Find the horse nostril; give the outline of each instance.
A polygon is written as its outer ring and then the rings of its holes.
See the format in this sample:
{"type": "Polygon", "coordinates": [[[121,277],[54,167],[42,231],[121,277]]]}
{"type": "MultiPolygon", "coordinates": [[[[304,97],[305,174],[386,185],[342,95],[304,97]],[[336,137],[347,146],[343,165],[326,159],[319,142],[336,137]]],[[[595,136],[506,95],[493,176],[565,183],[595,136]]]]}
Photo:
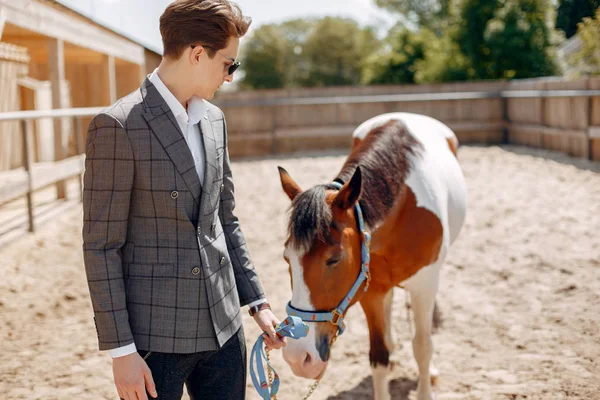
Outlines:
{"type": "Polygon", "coordinates": [[[312,362],[312,358],[310,354],[311,353],[306,353],[306,356],[304,360],[303,366],[306,367],[310,366],[311,362],[312,362]]]}

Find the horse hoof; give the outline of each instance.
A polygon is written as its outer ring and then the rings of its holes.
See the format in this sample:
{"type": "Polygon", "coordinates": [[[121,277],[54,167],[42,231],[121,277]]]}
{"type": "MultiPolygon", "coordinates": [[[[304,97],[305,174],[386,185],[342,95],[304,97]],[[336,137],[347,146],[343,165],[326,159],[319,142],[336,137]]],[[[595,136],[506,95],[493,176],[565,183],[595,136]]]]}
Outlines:
{"type": "Polygon", "coordinates": [[[439,380],[439,377],[437,376],[431,375],[430,378],[431,384],[432,386],[436,386],[439,380]]]}
{"type": "Polygon", "coordinates": [[[431,367],[429,373],[430,371],[430,380],[432,385],[437,385],[437,384],[439,380],[439,371],[437,368],[433,367],[431,367]]]}

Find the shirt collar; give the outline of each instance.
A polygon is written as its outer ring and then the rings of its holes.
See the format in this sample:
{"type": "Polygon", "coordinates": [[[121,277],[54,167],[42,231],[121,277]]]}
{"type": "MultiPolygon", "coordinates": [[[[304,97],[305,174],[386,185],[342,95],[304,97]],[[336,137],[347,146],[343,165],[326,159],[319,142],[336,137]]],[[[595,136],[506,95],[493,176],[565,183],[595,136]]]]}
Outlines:
{"type": "Polygon", "coordinates": [[[188,102],[187,106],[187,111],[190,124],[198,124],[203,117],[207,115],[207,107],[204,100],[194,95],[188,102]]]}
{"type": "Polygon", "coordinates": [[[206,114],[206,105],[203,99],[196,96],[193,96],[188,102],[187,112],[186,110],[170,91],[162,81],[157,73],[158,69],[155,69],[149,79],[156,88],[171,110],[176,119],[182,118],[189,124],[197,125],[206,114]]]}

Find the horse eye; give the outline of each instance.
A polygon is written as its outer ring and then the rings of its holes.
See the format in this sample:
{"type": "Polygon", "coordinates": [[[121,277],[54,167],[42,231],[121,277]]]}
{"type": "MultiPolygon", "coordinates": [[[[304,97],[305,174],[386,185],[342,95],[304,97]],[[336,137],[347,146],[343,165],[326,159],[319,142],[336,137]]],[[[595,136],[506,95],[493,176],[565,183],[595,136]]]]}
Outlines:
{"type": "Polygon", "coordinates": [[[332,266],[336,264],[341,260],[337,258],[332,258],[326,261],[326,263],[327,266],[332,266]]]}

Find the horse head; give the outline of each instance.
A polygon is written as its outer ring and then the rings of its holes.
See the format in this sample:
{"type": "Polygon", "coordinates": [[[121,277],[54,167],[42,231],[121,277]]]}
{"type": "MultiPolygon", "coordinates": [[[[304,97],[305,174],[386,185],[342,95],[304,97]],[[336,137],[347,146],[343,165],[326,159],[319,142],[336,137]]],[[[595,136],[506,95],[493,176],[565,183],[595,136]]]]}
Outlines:
{"type": "Polygon", "coordinates": [[[318,185],[304,192],[283,168],[279,168],[281,182],[284,191],[292,201],[288,230],[288,237],[285,244],[284,258],[288,264],[292,287],[292,298],[288,308],[299,311],[306,316],[305,321],[311,327],[308,336],[298,340],[289,341],[283,352],[283,357],[292,369],[295,375],[311,379],[320,379],[326,368],[332,345],[339,332],[343,315],[335,316],[329,321],[315,321],[315,314],[328,314],[339,308],[340,304],[347,300],[348,306],[355,303],[362,293],[362,284],[356,282],[363,264],[362,245],[364,238],[359,226],[355,212],[355,206],[361,195],[362,181],[360,168],[357,168],[350,180],[339,188],[335,184],[318,185]],[[350,291],[359,285],[361,290],[356,291],[356,296],[349,296],[350,291]]]}

